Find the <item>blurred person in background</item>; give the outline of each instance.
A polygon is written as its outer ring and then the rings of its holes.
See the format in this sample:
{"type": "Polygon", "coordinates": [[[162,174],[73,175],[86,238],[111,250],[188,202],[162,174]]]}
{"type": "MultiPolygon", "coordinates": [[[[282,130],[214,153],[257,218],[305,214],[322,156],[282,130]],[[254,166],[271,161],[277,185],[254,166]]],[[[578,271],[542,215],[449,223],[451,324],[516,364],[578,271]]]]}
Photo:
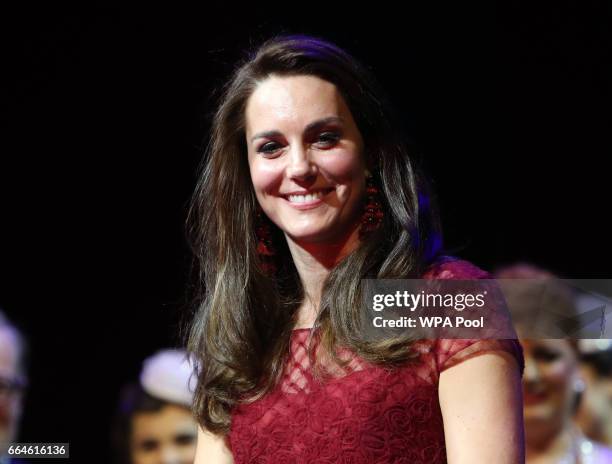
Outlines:
{"type": "Polygon", "coordinates": [[[27,382],[25,362],[25,341],[23,336],[15,326],[11,324],[0,309],[0,464],[6,464],[12,462],[7,455],[8,446],[16,441],[23,407],[23,399],[27,382]]]}
{"type": "Polygon", "coordinates": [[[130,384],[123,388],[120,399],[120,405],[116,420],[116,425],[113,431],[117,464],[192,464],[194,460],[197,434],[197,426],[191,411],[193,387],[190,383],[192,369],[185,352],[178,350],[164,350],[145,360],[138,384],[130,384]]]}
{"type": "Polygon", "coordinates": [[[581,371],[586,383],[586,389],[581,402],[576,419],[580,427],[589,438],[612,446],[612,340],[606,339],[585,339],[579,341],[581,371]]]}
{"type": "Polygon", "coordinates": [[[523,392],[526,450],[526,464],[594,464],[612,463],[612,449],[587,438],[574,422],[574,417],[585,388],[585,382],[580,369],[577,339],[564,337],[551,331],[559,326],[559,322],[578,315],[573,295],[553,274],[528,264],[516,264],[498,270],[495,274],[502,288],[524,351],[525,367],[523,378],[523,392]],[[535,325],[545,328],[552,338],[534,337],[531,331],[535,325]],[[521,279],[519,283],[508,279],[521,279]]]}

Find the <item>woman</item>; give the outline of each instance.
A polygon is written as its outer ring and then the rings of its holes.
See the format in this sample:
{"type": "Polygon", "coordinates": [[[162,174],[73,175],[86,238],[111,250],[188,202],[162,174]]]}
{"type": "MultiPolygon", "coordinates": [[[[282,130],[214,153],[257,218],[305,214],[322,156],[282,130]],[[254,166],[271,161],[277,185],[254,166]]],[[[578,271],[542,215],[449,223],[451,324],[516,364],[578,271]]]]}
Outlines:
{"type": "Polygon", "coordinates": [[[524,416],[526,439],[526,459],[528,464],[602,464],[612,462],[612,450],[585,437],[578,427],[574,427],[574,417],[585,387],[585,382],[580,370],[577,339],[561,338],[559,334],[551,333],[563,319],[577,316],[572,293],[548,272],[526,264],[518,264],[500,269],[496,274],[503,289],[524,348],[525,366],[523,382],[524,416]],[[543,338],[547,333],[558,338],[543,338]]]}
{"type": "Polygon", "coordinates": [[[497,340],[400,340],[369,343],[358,336],[362,278],[480,278],[487,274],[466,262],[438,257],[440,242],[423,187],[411,165],[406,146],[394,124],[391,110],[368,71],[344,51],[323,40],[305,36],[280,36],[267,41],[239,67],[228,84],[214,118],[211,139],[190,216],[191,230],[200,273],[201,293],[190,336],[190,348],[200,365],[194,407],[200,426],[196,463],[368,462],[455,463],[471,462],[519,463],[523,458],[520,376],[522,358],[518,341],[497,340]]]}
{"type": "Polygon", "coordinates": [[[116,460],[117,464],[193,464],[195,453],[197,427],[190,409],[192,403],[193,387],[190,383],[192,369],[186,358],[186,353],[180,350],[164,350],[145,360],[138,384],[126,386],[122,392],[114,433],[116,460]]]}

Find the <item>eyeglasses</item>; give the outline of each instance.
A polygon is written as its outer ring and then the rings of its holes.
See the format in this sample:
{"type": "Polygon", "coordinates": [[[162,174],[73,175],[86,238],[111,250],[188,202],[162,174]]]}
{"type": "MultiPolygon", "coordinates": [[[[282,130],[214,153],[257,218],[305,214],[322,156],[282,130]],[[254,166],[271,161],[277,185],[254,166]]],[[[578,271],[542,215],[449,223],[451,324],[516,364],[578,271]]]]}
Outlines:
{"type": "Polygon", "coordinates": [[[5,401],[10,398],[17,394],[22,393],[25,389],[27,385],[25,379],[19,377],[13,378],[4,377],[0,376],[0,402],[5,401]]]}

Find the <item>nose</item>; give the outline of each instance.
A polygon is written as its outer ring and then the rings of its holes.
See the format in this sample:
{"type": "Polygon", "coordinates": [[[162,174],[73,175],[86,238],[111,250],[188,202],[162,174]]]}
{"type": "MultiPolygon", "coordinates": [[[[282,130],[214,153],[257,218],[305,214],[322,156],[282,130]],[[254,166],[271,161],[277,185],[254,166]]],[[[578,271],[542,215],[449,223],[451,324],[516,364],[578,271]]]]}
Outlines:
{"type": "Polygon", "coordinates": [[[526,383],[535,383],[539,380],[540,376],[540,372],[536,362],[529,356],[525,356],[525,366],[523,378],[526,383]]]}
{"type": "Polygon", "coordinates": [[[302,181],[314,178],[317,174],[317,165],[311,161],[308,149],[300,144],[296,144],[291,149],[288,164],[286,171],[288,177],[294,180],[302,181]]]}
{"type": "Polygon", "coordinates": [[[160,464],[184,464],[185,461],[182,458],[180,451],[173,446],[167,446],[162,449],[161,455],[160,464]]]}

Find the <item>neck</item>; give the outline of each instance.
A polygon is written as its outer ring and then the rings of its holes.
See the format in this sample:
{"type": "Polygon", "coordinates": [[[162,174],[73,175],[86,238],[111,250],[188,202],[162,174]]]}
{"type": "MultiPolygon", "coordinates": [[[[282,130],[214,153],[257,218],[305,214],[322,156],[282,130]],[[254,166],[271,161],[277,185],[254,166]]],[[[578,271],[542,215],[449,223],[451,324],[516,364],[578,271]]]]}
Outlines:
{"type": "Polygon", "coordinates": [[[307,325],[309,321],[314,321],[320,301],[323,283],[334,266],[359,246],[359,223],[346,234],[332,241],[320,242],[307,242],[294,239],[286,235],[288,246],[305,292],[305,300],[302,304],[297,318],[307,325]]]}

